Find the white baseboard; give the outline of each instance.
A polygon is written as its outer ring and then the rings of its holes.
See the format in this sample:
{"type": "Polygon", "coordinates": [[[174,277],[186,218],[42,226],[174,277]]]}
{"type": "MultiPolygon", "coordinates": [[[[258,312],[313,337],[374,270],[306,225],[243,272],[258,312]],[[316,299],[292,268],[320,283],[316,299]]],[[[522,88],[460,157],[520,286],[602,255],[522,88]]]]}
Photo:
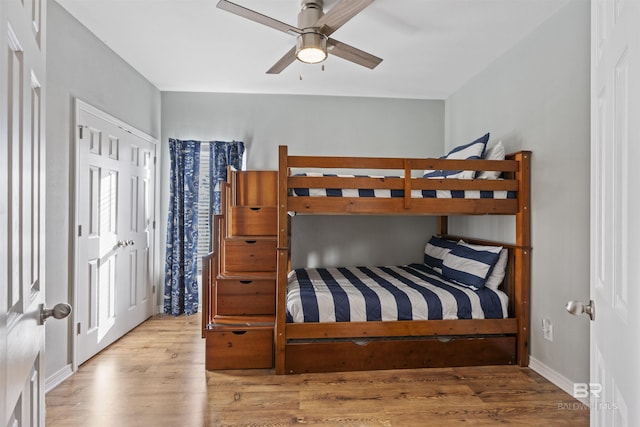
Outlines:
{"type": "Polygon", "coordinates": [[[52,390],[59,385],[65,380],[73,375],[73,370],[71,364],[65,366],[54,374],[50,376],[45,379],[45,394],[52,390]]]}
{"type": "MultiPolygon", "coordinates": [[[[570,380],[551,368],[534,358],[530,356],[529,361],[529,367],[549,381],[560,388],[573,397],[575,381],[570,380]]],[[[588,398],[578,398],[578,400],[585,405],[589,406],[590,403],[588,398]]]]}

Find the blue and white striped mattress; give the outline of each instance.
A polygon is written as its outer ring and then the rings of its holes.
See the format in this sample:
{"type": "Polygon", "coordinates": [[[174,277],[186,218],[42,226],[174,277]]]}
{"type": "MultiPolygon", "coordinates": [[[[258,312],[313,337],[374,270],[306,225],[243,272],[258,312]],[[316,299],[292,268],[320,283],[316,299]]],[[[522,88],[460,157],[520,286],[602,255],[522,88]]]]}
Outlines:
{"type": "MultiPolygon", "coordinates": [[[[404,197],[404,189],[391,190],[387,189],[363,189],[299,188],[293,188],[290,195],[304,197],[358,197],[381,198],[400,198],[404,197]]],[[[450,198],[473,199],[515,199],[517,194],[513,191],[495,191],[473,190],[411,190],[411,198],[450,198]]],[[[295,176],[318,177],[343,177],[347,178],[358,177],[385,178],[400,178],[396,176],[387,177],[377,176],[330,174],[325,174],[310,172],[309,173],[297,174],[295,176]]]]}
{"type": "Polygon", "coordinates": [[[429,267],[423,264],[411,264],[406,266],[317,268],[295,269],[289,273],[287,293],[287,323],[316,322],[339,322],[413,320],[467,319],[503,318],[507,316],[508,296],[502,291],[486,288],[476,291],[450,282],[429,267]]]}

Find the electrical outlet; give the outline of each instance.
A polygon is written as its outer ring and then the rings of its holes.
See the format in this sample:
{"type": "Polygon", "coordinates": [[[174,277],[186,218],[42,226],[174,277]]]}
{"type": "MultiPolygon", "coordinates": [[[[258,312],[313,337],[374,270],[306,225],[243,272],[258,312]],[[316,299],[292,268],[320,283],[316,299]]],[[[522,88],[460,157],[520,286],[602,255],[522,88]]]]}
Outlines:
{"type": "Polygon", "coordinates": [[[544,339],[545,339],[551,342],[553,341],[553,326],[551,320],[548,318],[543,318],[542,321],[542,325],[543,335],[544,339]]]}

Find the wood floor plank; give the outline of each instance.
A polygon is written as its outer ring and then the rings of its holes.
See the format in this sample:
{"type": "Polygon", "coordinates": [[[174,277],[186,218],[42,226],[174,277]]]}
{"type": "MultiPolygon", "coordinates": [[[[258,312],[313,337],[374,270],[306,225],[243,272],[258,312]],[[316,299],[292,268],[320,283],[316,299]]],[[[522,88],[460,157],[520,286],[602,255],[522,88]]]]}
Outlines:
{"type": "Polygon", "coordinates": [[[253,370],[205,371],[205,343],[200,337],[200,319],[198,315],[187,317],[155,316],[87,362],[70,378],[46,395],[46,426],[127,426],[265,426],[367,426],[378,427],[439,425],[444,426],[494,426],[499,424],[530,426],[588,426],[589,409],[530,369],[513,366],[447,368],[311,374],[276,376],[272,370],[259,369],[253,370]]]}

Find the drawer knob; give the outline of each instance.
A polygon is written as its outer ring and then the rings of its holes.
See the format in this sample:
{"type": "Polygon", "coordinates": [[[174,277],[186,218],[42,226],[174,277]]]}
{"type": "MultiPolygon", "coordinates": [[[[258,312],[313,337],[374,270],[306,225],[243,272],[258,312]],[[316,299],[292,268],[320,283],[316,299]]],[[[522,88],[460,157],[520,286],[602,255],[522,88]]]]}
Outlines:
{"type": "Polygon", "coordinates": [[[254,240],[246,240],[245,242],[248,244],[254,244],[258,241],[254,240]]]}
{"type": "Polygon", "coordinates": [[[250,284],[254,281],[248,280],[241,280],[240,283],[243,284],[250,284]]]}

